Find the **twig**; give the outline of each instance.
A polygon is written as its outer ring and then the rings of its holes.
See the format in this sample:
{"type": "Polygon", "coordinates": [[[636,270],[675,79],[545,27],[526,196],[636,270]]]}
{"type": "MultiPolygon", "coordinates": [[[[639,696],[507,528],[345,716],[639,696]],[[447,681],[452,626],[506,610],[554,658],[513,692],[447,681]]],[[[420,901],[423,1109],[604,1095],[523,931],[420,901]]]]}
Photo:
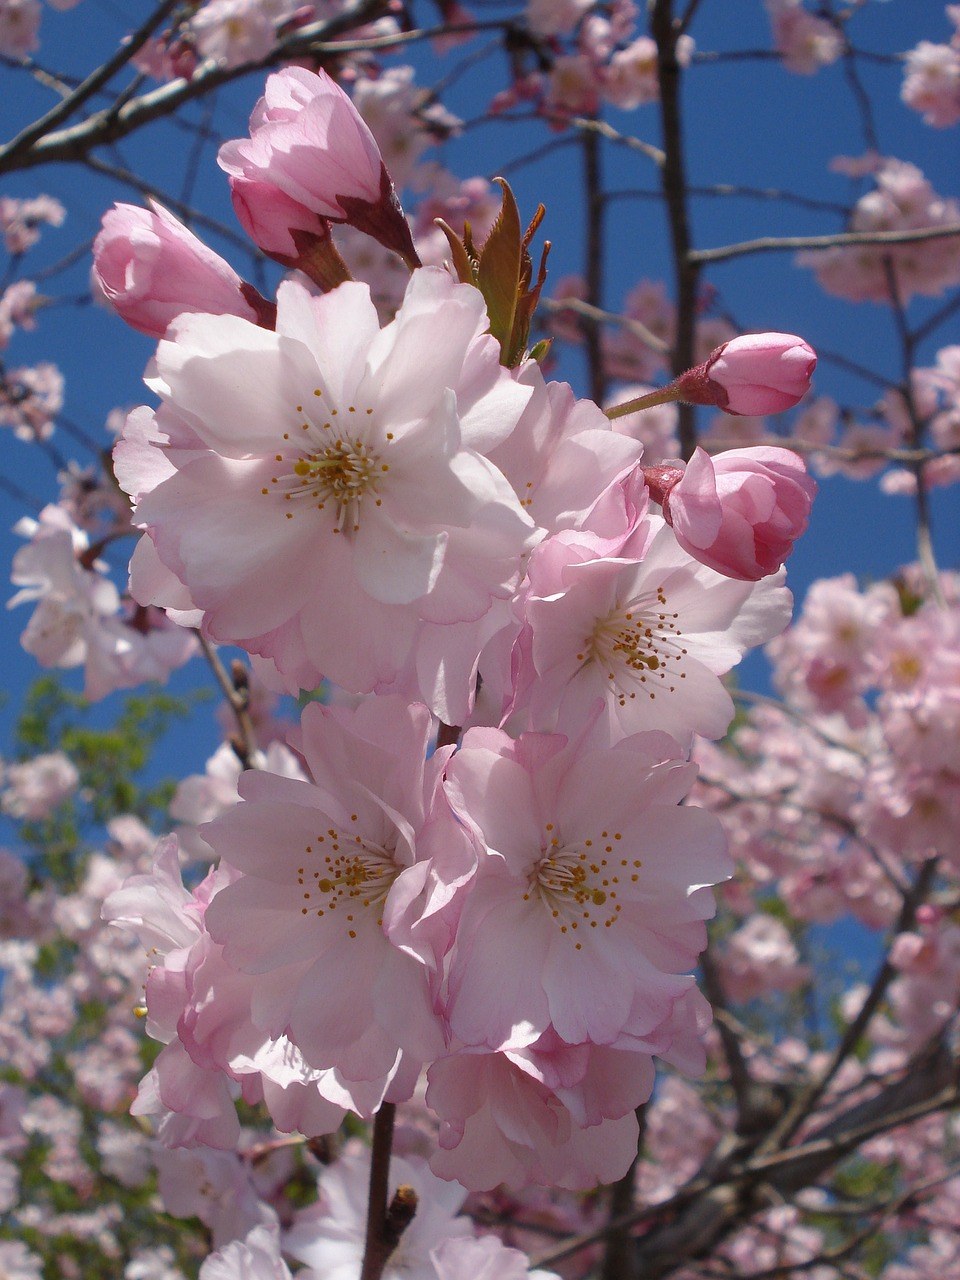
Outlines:
{"type": "Polygon", "coordinates": [[[129,186],[144,196],[155,198],[184,220],[204,227],[214,232],[236,247],[251,255],[255,254],[256,250],[251,241],[217,220],[182,202],[129,170],[88,154],[83,158],[82,163],[91,170],[129,186]]]}
{"type": "Polygon", "coordinates": [[[243,675],[237,670],[232,679],[221,661],[215,647],[199,629],[196,634],[205,657],[233,713],[238,728],[238,737],[232,741],[233,748],[244,768],[256,768],[256,735],[252,719],[249,712],[249,692],[245,669],[241,668],[243,675]]]}
{"type": "MultiPolygon", "coordinates": [[[[715,183],[704,185],[688,185],[688,195],[699,197],[738,198],[776,201],[819,212],[835,213],[845,217],[849,216],[849,206],[832,201],[814,198],[780,188],[760,188],[738,184],[715,183]]],[[[629,199],[662,199],[662,192],[658,190],[637,188],[607,191],[606,198],[608,202],[629,199]]]]}
{"type": "Polygon", "coordinates": [[[375,1115],[370,1172],[365,1248],[360,1280],[379,1280],[395,1243],[386,1239],[390,1161],[396,1105],[384,1102],[375,1115]]]}
{"type": "Polygon", "coordinates": [[[541,300],[540,306],[545,310],[551,312],[571,311],[590,321],[615,325],[624,328],[635,336],[645,346],[661,355],[669,353],[669,345],[659,336],[636,319],[622,314],[610,312],[579,299],[546,298],[541,300]]]}
{"type": "Polygon", "coordinates": [[[659,166],[663,165],[665,157],[661,149],[634,136],[621,133],[603,120],[590,117],[577,117],[567,118],[557,116],[556,120],[582,132],[592,132],[615,144],[640,152],[659,166]]]}
{"type": "Polygon", "coordinates": [[[445,25],[354,41],[336,39],[343,33],[371,22],[388,10],[387,0],[364,0],[331,19],[310,24],[285,36],[264,56],[229,67],[211,61],[203,64],[189,80],[178,79],[126,102],[117,112],[112,105],[76,125],[47,134],[13,158],[6,150],[0,151],[0,173],[13,168],[24,169],[55,161],[75,162],[83,159],[92,148],[120,140],[150,122],[174,114],[184,103],[204,96],[216,87],[305,55],[318,59],[340,57],[345,53],[369,50],[388,50],[459,31],[502,30],[509,24],[504,21],[445,25]]]}
{"type": "MultiPolygon", "coordinates": [[[[739,1038],[729,1021],[715,1016],[715,1021],[727,1070],[737,1109],[737,1132],[743,1134],[755,1128],[755,1114],[754,1083],[741,1048],[739,1038]]],[[[726,1002],[720,978],[708,944],[707,948],[701,954],[699,963],[703,979],[704,992],[715,1012],[726,1011],[726,1002]]]]}
{"type": "MultiPolygon", "coordinates": [[[[634,1262],[633,1240],[627,1229],[612,1229],[607,1235],[605,1252],[600,1274],[600,1280],[640,1280],[634,1262]]],[[[646,1112],[646,1103],[635,1110],[639,1128],[637,1155],[622,1178],[609,1187],[609,1211],[611,1223],[621,1221],[634,1207],[636,1169],[640,1152],[643,1148],[646,1112]]]]}
{"type": "Polygon", "coordinates": [[[12,168],[7,162],[15,159],[56,126],[68,118],[103,87],[124,65],[128,64],[154,31],[179,4],[181,0],[164,0],[127,42],[121,44],[110,58],[81,82],[72,92],[24,130],[0,150],[0,168],[12,168]]]}
{"type": "MultiPolygon", "coordinates": [[[[673,253],[676,299],[676,331],[672,357],[672,372],[678,376],[694,365],[696,313],[700,271],[699,261],[693,250],[687,205],[687,188],[680,103],[681,68],[677,56],[678,29],[673,17],[672,0],[655,0],[651,11],[650,30],[657,45],[657,62],[660,91],[660,110],[665,159],[660,169],[661,181],[667,210],[673,253]]],[[[697,443],[693,406],[681,403],[678,407],[678,432],[682,456],[689,459],[697,443]]]]}
{"type": "MultiPolygon", "coordinates": [[[[766,1151],[784,1145],[795,1134],[826,1091],[840,1068],[856,1047],[897,972],[887,955],[880,965],[870,989],[857,1014],[849,1023],[823,1071],[803,1090],[764,1144],[766,1151]]],[[[915,922],[917,909],[929,893],[936,871],[936,859],[932,858],[923,864],[910,891],[904,898],[898,918],[892,928],[892,936],[908,931],[915,922]]]]}
{"type": "MultiPolygon", "coordinates": [[[[586,217],[585,269],[587,301],[590,306],[600,307],[604,294],[603,232],[604,216],[602,161],[599,132],[586,130],[581,135],[585,211],[586,217]]],[[[600,330],[597,326],[587,326],[584,331],[590,394],[595,403],[602,404],[605,397],[606,380],[600,330]]]]}
{"type": "Polygon", "coordinates": [[[943,227],[936,227],[905,231],[859,232],[848,232],[825,235],[779,237],[763,237],[717,248],[691,251],[691,260],[701,264],[725,261],[752,253],[811,249],[815,250],[858,245],[893,245],[917,243],[960,235],[960,223],[943,227]]]}

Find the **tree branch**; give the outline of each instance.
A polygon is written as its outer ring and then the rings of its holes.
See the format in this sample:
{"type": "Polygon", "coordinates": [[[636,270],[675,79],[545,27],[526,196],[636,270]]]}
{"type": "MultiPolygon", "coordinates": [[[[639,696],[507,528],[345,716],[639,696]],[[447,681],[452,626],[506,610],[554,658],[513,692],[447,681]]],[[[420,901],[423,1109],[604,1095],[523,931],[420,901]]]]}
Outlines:
{"type": "Polygon", "coordinates": [[[12,162],[57,125],[68,118],[104,86],[120,70],[131,61],[153,32],[179,4],[181,0],[164,0],[159,6],[126,42],[121,44],[111,57],[88,76],[68,95],[0,150],[0,170],[17,167],[12,162]]]}
{"type": "Polygon", "coordinates": [[[815,250],[858,245],[893,245],[917,243],[960,235],[960,223],[947,226],[904,231],[864,232],[848,232],[829,235],[781,237],[764,237],[712,249],[690,250],[691,259],[700,264],[720,262],[754,253],[811,249],[815,250]]]}

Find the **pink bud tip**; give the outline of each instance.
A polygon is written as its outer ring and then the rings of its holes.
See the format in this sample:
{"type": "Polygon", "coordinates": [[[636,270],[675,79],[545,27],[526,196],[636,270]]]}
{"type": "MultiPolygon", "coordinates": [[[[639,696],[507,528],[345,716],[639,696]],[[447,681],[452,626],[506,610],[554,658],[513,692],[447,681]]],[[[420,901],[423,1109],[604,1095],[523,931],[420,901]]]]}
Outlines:
{"type": "Polygon", "coordinates": [[[650,494],[661,502],[666,520],[672,527],[679,543],[692,557],[728,577],[753,582],[778,570],[807,525],[816,486],[798,455],[780,447],[759,446],[723,452],[712,458],[698,446],[681,476],[674,480],[674,468],[669,476],[659,477],[662,498],[653,488],[650,494]]]}
{"type": "Polygon", "coordinates": [[[761,333],[738,336],[719,346],[703,364],[682,375],[676,382],[683,399],[693,403],[715,405],[730,414],[750,416],[781,412],[794,406],[808,392],[817,357],[813,349],[799,336],[779,333],[761,333]]]}

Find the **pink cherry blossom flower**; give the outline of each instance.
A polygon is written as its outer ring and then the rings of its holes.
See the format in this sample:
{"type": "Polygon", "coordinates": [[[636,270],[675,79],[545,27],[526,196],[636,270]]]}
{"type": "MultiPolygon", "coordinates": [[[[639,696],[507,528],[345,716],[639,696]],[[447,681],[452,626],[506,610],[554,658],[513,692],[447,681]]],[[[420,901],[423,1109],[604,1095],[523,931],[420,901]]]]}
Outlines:
{"type": "Polygon", "coordinates": [[[752,916],[724,942],[718,956],[721,978],[726,996],[733,1001],[745,1002],[774,991],[785,992],[793,991],[811,980],[810,966],[802,964],[795,944],[784,924],[770,915],[759,913],[752,916]]]}
{"type": "Polygon", "coordinates": [[[34,821],[47,817],[58,805],[75,791],[79,783],[79,773],[70,759],[61,752],[40,754],[23,763],[7,765],[2,773],[3,791],[0,799],[4,812],[18,818],[34,821]]]}
{"type": "Polygon", "coordinates": [[[0,230],[3,234],[7,251],[14,255],[22,254],[39,240],[41,224],[58,227],[64,222],[66,212],[63,205],[53,197],[42,195],[22,200],[8,196],[0,197],[0,230]]]}
{"type": "Polygon", "coordinates": [[[178,1218],[198,1218],[211,1230],[213,1249],[220,1249],[235,1240],[243,1240],[255,1227],[262,1226],[272,1231],[277,1227],[277,1213],[260,1199],[254,1185],[249,1164],[234,1152],[210,1150],[201,1147],[191,1151],[157,1149],[155,1154],[158,1176],[158,1189],[163,1209],[178,1218]]]}
{"type": "Polygon", "coordinates": [[[211,59],[225,66],[235,66],[245,61],[262,58],[269,53],[275,43],[277,21],[284,7],[294,8],[294,4],[284,5],[283,0],[278,4],[265,5],[259,0],[208,0],[191,19],[187,29],[194,38],[197,52],[202,59],[211,59]]]}
{"type": "Polygon", "coordinates": [[[331,221],[351,223],[399,253],[413,266],[418,263],[410,232],[377,144],[350,98],[328,74],[290,66],[268,77],[264,94],[251,115],[251,138],[226,142],[220,149],[217,162],[231,177],[268,185],[315,215],[331,221]]]}
{"type": "Polygon", "coordinates": [[[771,19],[775,44],[787,69],[798,74],[813,75],[820,67],[832,64],[843,54],[844,38],[837,26],[803,7],[803,0],[766,0],[771,19]]]}
{"type": "Polygon", "coordinates": [[[611,423],[591,400],[577,399],[567,383],[546,382],[537,364],[532,362],[520,375],[519,383],[533,388],[533,394],[513,433],[488,456],[511,483],[520,500],[537,524],[553,533],[562,528],[577,527],[609,485],[626,475],[640,460],[642,448],[631,436],[611,430],[611,423]]]}
{"type": "Polygon", "coordinates": [[[285,1280],[291,1280],[291,1274],[280,1254],[279,1231],[261,1225],[253,1227],[243,1240],[234,1240],[208,1256],[200,1268],[199,1280],[285,1280]]]}
{"type": "Polygon", "coordinates": [[[59,369],[50,362],[40,362],[33,366],[5,370],[0,380],[0,426],[10,427],[17,438],[26,442],[49,439],[55,429],[55,419],[63,407],[64,378],[59,369]]]}
{"type": "Polygon", "coordinates": [[[656,1036],[693,985],[688,971],[705,941],[704,920],[713,913],[713,898],[706,887],[730,874],[723,832],[712,815],[678,804],[692,785],[695,768],[682,759],[678,745],[664,734],[634,735],[610,749],[589,750],[558,735],[524,735],[516,742],[500,731],[473,729],[448,767],[447,789],[456,812],[482,848],[477,878],[464,902],[450,971],[447,1013],[453,1033],[467,1046],[523,1048],[552,1027],[566,1043],[620,1044],[623,1038],[656,1036]]]}
{"type": "Polygon", "coordinates": [[[650,1055],[587,1044],[565,1046],[551,1030],[531,1047],[498,1052],[466,1051],[440,1059],[428,1071],[427,1101],[441,1119],[438,1149],[431,1158],[431,1168],[442,1177],[455,1178],[472,1190],[487,1190],[499,1184],[521,1188],[531,1183],[585,1189],[620,1178],[636,1155],[637,1132],[634,1108],[649,1097],[655,1079],[650,1055]]]}
{"type": "Polygon", "coordinates": [[[610,741],[647,729],[661,729],[682,741],[695,732],[707,737],[722,737],[733,715],[733,703],[718,678],[738,662],[746,649],[778,634],[789,620],[792,598],[783,585],[783,571],[750,584],[725,577],[689,558],[670,529],[651,517],[645,554],[600,554],[585,534],[559,534],[539,546],[530,561],[530,586],[524,609],[527,627],[521,656],[533,675],[528,693],[520,684],[518,704],[537,727],[583,726],[598,705],[603,708],[598,726],[610,741]]]}
{"type": "MultiPolygon", "coordinates": [[[[919,245],[843,246],[798,254],[798,263],[813,268],[822,287],[832,294],[858,301],[890,302],[891,283],[886,263],[893,262],[898,302],[905,305],[915,293],[934,297],[960,280],[960,238],[946,237],[919,245]]],[[[955,225],[960,219],[960,201],[940,196],[916,166],[892,157],[870,162],[876,187],[857,200],[848,228],[852,231],[912,230],[955,225]]]]}
{"type": "Polygon", "coordinates": [[[0,1242],[0,1267],[9,1280],[42,1280],[43,1270],[43,1260],[22,1242],[14,1239],[5,1239],[0,1242]]]}
{"type": "Polygon", "coordinates": [[[560,55],[554,61],[547,79],[544,108],[554,127],[563,127],[565,118],[571,115],[592,114],[598,109],[600,83],[597,68],[592,59],[583,54],[560,55]]]}
{"type": "Polygon", "coordinates": [[[196,647],[195,638],[160,617],[122,618],[120,594],[102,572],[104,566],[95,560],[88,568],[81,559],[90,544],[86,534],[75,526],[61,507],[47,506],[36,521],[25,519],[18,522],[17,530],[32,540],[14,555],[12,581],[22,589],[8,602],[8,608],[29,601],[37,603],[20,642],[43,666],[65,668],[84,666],[86,697],[96,700],[119,688],[128,688],[149,679],[164,679],[176,667],[189,659],[196,647]]]}
{"type": "MultiPolygon", "coordinates": [[[[603,81],[603,97],[618,108],[625,111],[660,100],[656,43],[648,36],[640,36],[625,47],[614,52],[605,71],[603,81]]],[[[677,63],[682,67],[689,65],[694,49],[694,40],[688,35],[681,35],[676,44],[677,63]]]]}
{"type": "Polygon", "coordinates": [[[769,446],[726,451],[712,458],[699,446],[686,466],[672,465],[644,469],[652,496],[659,501],[681,547],[700,562],[729,577],[755,581],[779,569],[806,527],[816,486],[799,457],[789,450],[769,446]]]}
{"type": "MultiPolygon", "coordinates": [[[[445,137],[456,131],[461,123],[457,118],[445,112],[440,103],[431,104],[429,91],[415,84],[413,66],[382,68],[376,76],[359,75],[353,87],[353,104],[376,142],[384,165],[398,190],[406,187],[417,175],[417,163],[422,153],[436,140],[431,131],[436,130],[436,137],[445,137]]],[[[476,233],[479,242],[479,228],[476,233]]]]}
{"type": "Polygon", "coordinates": [[[247,1102],[263,1101],[280,1129],[297,1128],[309,1136],[334,1131],[344,1119],[343,1101],[353,1101],[337,1080],[309,1070],[293,1046],[283,1036],[272,1037],[255,1027],[252,1018],[253,989],[249,980],[231,969],[203,926],[208,905],[238,874],[225,866],[209,874],[192,896],[184,889],[180,878],[175,837],[160,842],[152,874],[134,875],[107,897],[102,913],[107,920],[137,932],[154,962],[145,982],[147,1031],[166,1045],[142,1083],[131,1113],[153,1117],[159,1139],[167,1146],[204,1145],[228,1150],[236,1146],[240,1130],[233,1102],[241,1087],[247,1102]]]}
{"type": "Polygon", "coordinates": [[[680,398],[692,403],[716,405],[728,414],[754,415],[781,412],[796,405],[810,389],[810,382],[817,360],[815,352],[804,340],[794,335],[777,333],[745,334],[730,340],[714,350],[705,363],[684,373],[675,383],[680,398]]]}
{"type": "Polygon", "coordinates": [[[234,210],[243,228],[259,248],[288,267],[297,267],[305,256],[326,245],[330,237],[330,223],[270,183],[233,175],[230,180],[231,197],[234,210]]]}
{"type": "Polygon", "coordinates": [[[519,557],[538,537],[502,474],[481,456],[511,432],[531,393],[500,366],[480,293],[429,267],[414,273],[398,318],[381,331],[367,287],[350,282],[319,298],[292,282],[280,286],[275,334],[234,316],[181,317],[157,351],[155,386],[168,408],[144,434],[133,417],[121,483],[137,498],[136,514],[169,578],[150,572],[138,583],[135,554],[133,589],[141,601],[185,607],[171,595],[171,578],[183,584],[209,635],[272,659],[281,673],[312,689],[324,675],[353,692],[366,692],[394,680],[409,658],[418,621],[438,625],[481,619],[495,600],[511,597],[519,571],[519,557]]]}
{"type": "Polygon", "coordinates": [[[448,812],[438,785],[448,748],[424,761],[432,724],[424,707],[411,707],[395,698],[374,698],[352,711],[310,704],[303,714],[300,748],[312,780],[308,783],[251,770],[240,779],[243,802],[200,830],[203,837],[243,875],[218,893],[205,918],[229,965],[249,974],[268,974],[285,966],[293,966],[274,995],[273,1026],[287,1034],[313,1068],[340,1068],[348,1078],[366,1080],[392,1072],[401,1049],[418,1061],[430,1060],[442,1050],[442,1034],[433,1010],[431,976],[448,945],[452,924],[446,919],[455,904],[458,887],[472,871],[473,857],[467,838],[448,812]]]}
{"type": "Polygon", "coordinates": [[[103,295],[131,327],[156,338],[162,337],[174,317],[186,313],[232,314],[255,322],[262,320],[270,307],[251,286],[245,284],[232,268],[162,206],[152,201],[150,210],[118,203],[104,216],[102,228],[94,243],[94,273],[103,295]]]}
{"type": "Polygon", "coordinates": [[[41,15],[41,7],[38,0],[0,0],[0,52],[9,57],[17,59],[24,59],[39,47],[38,35],[41,15]]]}
{"type": "Polygon", "coordinates": [[[925,122],[935,127],[946,128],[960,120],[960,49],[949,45],[920,41],[915,48],[907,52],[904,80],[901,90],[901,98],[905,104],[922,114],[925,122]]]}
{"type": "Polygon", "coordinates": [[[476,1238],[453,1237],[443,1241],[431,1251],[431,1259],[436,1280],[559,1280],[556,1274],[542,1269],[530,1270],[528,1258],[518,1249],[507,1247],[493,1234],[476,1238]]]}
{"type": "Polygon", "coordinates": [[[36,310],[44,301],[42,296],[37,295],[35,283],[28,280],[21,280],[13,283],[7,287],[0,298],[0,348],[6,347],[18,326],[24,329],[34,329],[36,325],[35,314],[36,310]]]}

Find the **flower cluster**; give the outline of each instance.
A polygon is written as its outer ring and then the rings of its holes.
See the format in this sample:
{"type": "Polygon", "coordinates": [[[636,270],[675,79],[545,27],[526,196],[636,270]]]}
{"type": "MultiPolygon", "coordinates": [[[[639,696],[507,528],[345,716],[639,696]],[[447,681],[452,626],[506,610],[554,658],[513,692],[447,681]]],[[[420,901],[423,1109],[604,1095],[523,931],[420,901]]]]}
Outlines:
{"type": "Polygon", "coordinates": [[[925,122],[935,127],[946,128],[960,120],[960,6],[948,4],[945,13],[954,26],[954,33],[948,45],[923,40],[907,53],[904,79],[901,91],[902,100],[911,108],[921,113],[925,122]]]}
{"type": "MultiPolygon", "coordinates": [[[[420,265],[377,144],[346,96],[330,79],[294,68],[271,77],[247,139],[221,149],[241,220],[263,249],[306,274],[280,284],[274,304],[260,297],[165,211],[113,210],[95,246],[102,291],[133,326],[160,338],[146,381],[161,403],[129,414],[114,455],[141,536],[131,563],[131,590],[139,604],[248,652],[266,685],[295,693],[332,681],[347,701],[306,706],[298,728],[239,777],[179,798],[185,818],[213,817],[185,838],[219,860],[195,889],[182,885],[175,840],[161,843],[153,870],[136,875],[107,900],[107,918],[134,930],[154,960],[144,987],[148,1032],[165,1045],[140,1088],[134,1112],[154,1117],[164,1144],[234,1149],[240,1136],[234,1100],[264,1103],[278,1129],[317,1136],[411,1096],[425,1071],[425,1101],[439,1134],[431,1169],[477,1191],[536,1182],[579,1188],[620,1177],[636,1155],[636,1108],[651,1095],[654,1055],[692,1073],[702,1068],[708,1010],[692,975],[714,905],[710,888],[732,872],[719,821],[685,802],[697,772],[687,759],[694,735],[722,736],[734,710],[720,679],[749,649],[782,631],[791,609],[780,566],[806,522],[814,485],[785,450],[739,451],[708,485],[701,460],[675,466],[671,493],[642,467],[642,444],[523,355],[524,278],[489,280],[487,249],[508,234],[510,193],[473,276],[463,247],[460,272],[420,265]],[[368,286],[354,282],[331,245],[330,222],[343,223],[398,253],[412,270],[393,317],[382,324],[368,286]],[[517,295],[508,325],[501,318],[504,291],[517,295]]],[[[761,394],[765,411],[791,405],[806,392],[815,356],[800,340],[771,335],[714,351],[702,374],[729,408],[761,394]]]]}
{"type": "MultiPolygon", "coordinates": [[[[935,296],[960,281],[960,238],[947,236],[922,245],[911,244],[847,245],[802,253],[798,260],[815,271],[819,282],[827,292],[856,301],[906,302],[915,294],[935,296]]],[[[851,232],[904,232],[954,226],[960,223],[960,202],[938,195],[920,170],[911,163],[893,158],[874,157],[870,165],[875,186],[855,204],[848,227],[851,232]]]]}

